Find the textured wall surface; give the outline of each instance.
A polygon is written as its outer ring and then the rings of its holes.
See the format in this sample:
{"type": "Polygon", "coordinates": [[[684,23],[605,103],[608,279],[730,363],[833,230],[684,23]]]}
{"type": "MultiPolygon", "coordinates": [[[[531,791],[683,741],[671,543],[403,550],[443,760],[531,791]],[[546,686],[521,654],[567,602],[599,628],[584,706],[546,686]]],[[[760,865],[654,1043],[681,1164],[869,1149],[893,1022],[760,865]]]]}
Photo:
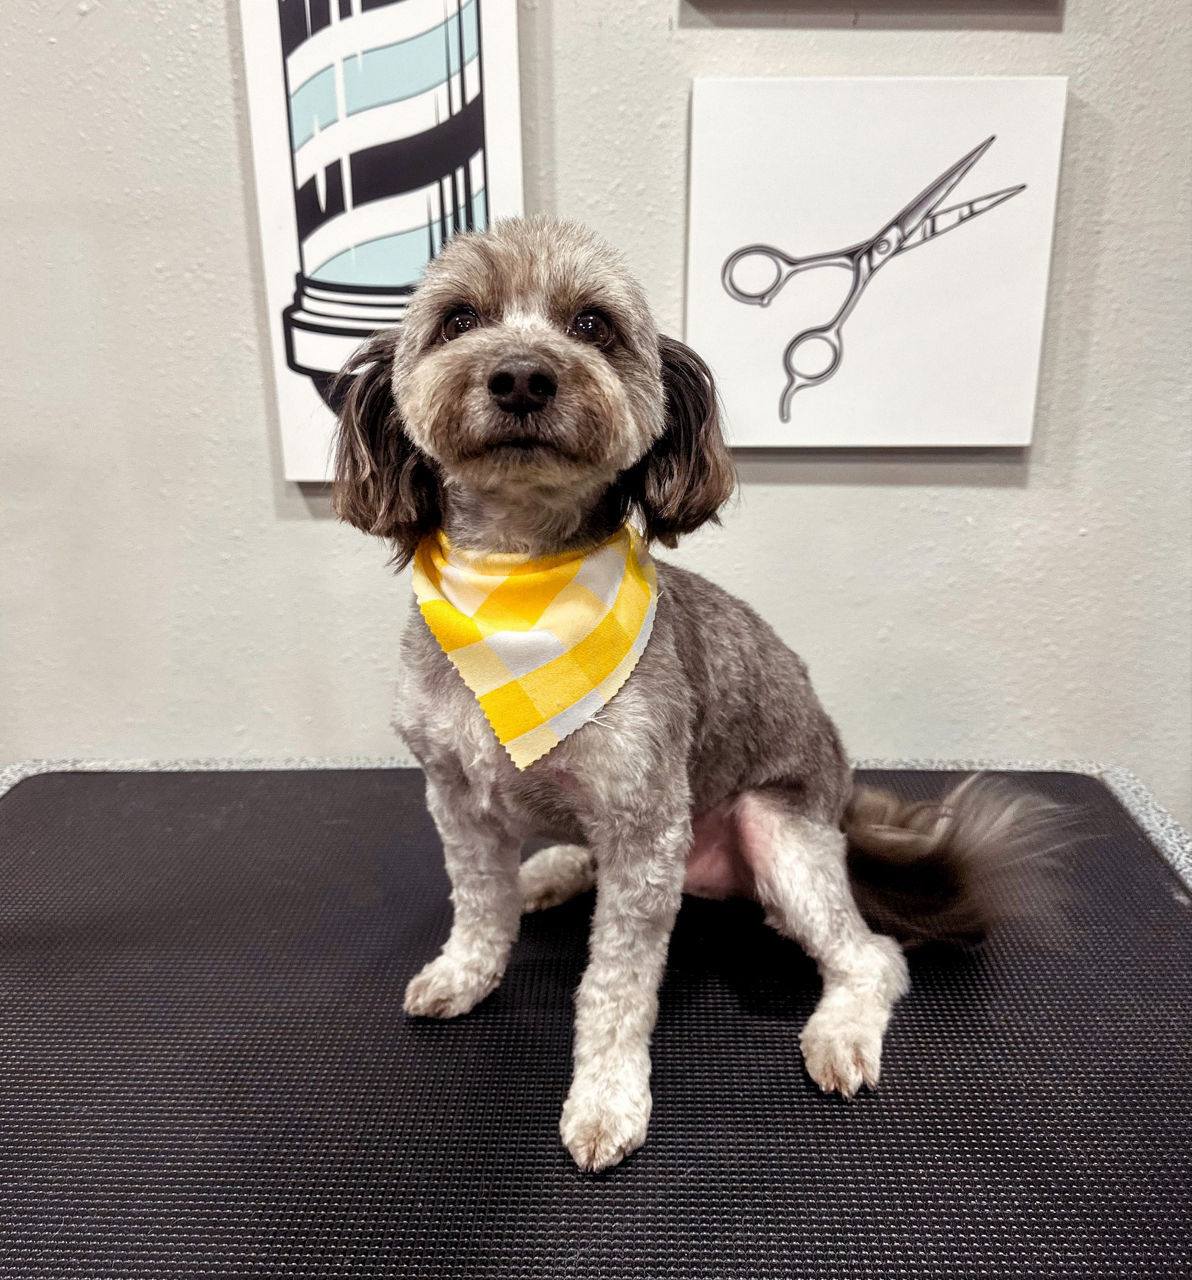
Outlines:
{"type": "MultiPolygon", "coordinates": [[[[1192,820],[1192,596],[1188,354],[1192,320],[1189,238],[1190,14],[1185,0],[1072,0],[1053,31],[986,14],[980,27],[956,28],[932,3],[930,29],[906,14],[844,26],[758,26],[773,5],[735,19],[710,0],[680,10],[679,0],[521,5],[528,207],[583,217],[623,247],[648,288],[663,328],[681,333],[689,79],[698,74],[1068,74],[1070,98],[1035,446],[1025,452],[741,456],[742,494],[720,528],[693,537],[675,557],[744,595],[802,652],[854,756],[1088,758],[1131,768],[1184,820],[1192,820]]],[[[390,754],[387,705],[409,585],[386,572],[384,549],[331,519],[325,493],[283,483],[270,385],[236,4],[152,0],[14,4],[0,58],[5,184],[0,192],[3,365],[0,369],[0,762],[31,756],[390,754]]]]}

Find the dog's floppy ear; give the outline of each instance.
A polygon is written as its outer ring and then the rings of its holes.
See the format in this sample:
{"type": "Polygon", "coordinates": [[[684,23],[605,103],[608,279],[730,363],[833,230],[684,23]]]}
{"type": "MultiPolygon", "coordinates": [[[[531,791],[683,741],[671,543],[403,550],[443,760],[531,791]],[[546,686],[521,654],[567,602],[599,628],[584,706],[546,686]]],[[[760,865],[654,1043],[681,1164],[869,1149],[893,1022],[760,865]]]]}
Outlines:
{"type": "Polygon", "coordinates": [[[438,476],[429,460],[408,438],[395,404],[391,383],[396,333],[388,332],[375,335],[350,358],[332,386],[332,403],[337,406],[339,422],[335,446],[335,475],[332,494],[332,507],[342,519],[371,534],[391,540],[395,563],[399,568],[409,562],[421,538],[438,527],[441,519],[438,476]]]}
{"type": "Polygon", "coordinates": [[[644,517],[646,537],[673,547],[679,537],[718,517],[717,512],[732,494],[736,476],[721,428],[715,386],[709,366],[689,347],[675,339],[659,335],[666,422],[663,434],[627,477],[633,503],[644,517]]]}

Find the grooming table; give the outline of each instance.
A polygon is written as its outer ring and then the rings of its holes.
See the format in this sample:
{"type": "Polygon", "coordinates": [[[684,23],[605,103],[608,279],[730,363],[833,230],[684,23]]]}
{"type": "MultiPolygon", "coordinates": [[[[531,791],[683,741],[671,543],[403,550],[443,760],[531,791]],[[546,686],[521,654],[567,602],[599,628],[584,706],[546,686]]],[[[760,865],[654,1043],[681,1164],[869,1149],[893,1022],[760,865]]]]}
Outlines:
{"type": "MultiPolygon", "coordinates": [[[[467,1017],[446,1024],[407,1020],[400,1011],[404,982],[436,952],[450,925],[446,877],[416,771],[361,768],[34,772],[0,795],[0,1277],[424,1277],[428,1280],[787,1277],[1159,1277],[1189,1274],[1192,1119],[1192,927],[1186,838],[1136,786],[1135,817],[1098,778],[1071,772],[1034,772],[1021,780],[1076,811],[1067,930],[1007,925],[976,955],[912,958],[913,991],[897,1008],[887,1040],[881,1089],[850,1102],[822,1095],[803,1073],[796,1038],[818,995],[817,975],[797,947],[765,928],[755,905],[685,900],[673,939],[654,1043],[654,1112],[647,1146],[605,1175],[580,1175],[559,1141],[556,1124],[569,1079],[572,996],[583,967],[591,896],[526,919],[502,988],[467,1017]]],[[[910,798],[938,799],[957,775],[904,769],[861,774],[910,798]]]]}

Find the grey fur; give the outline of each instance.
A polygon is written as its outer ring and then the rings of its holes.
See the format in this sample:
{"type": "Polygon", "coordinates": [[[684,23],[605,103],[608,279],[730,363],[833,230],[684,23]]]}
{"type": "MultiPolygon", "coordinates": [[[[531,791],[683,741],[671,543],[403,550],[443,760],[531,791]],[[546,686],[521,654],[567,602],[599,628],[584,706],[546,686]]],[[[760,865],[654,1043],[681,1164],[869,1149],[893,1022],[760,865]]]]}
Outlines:
{"type": "MultiPolygon", "coordinates": [[[[852,786],[850,768],[835,727],[814,695],[804,664],[751,608],[714,584],[678,566],[657,562],[659,595],[653,635],[628,684],[597,718],[570,736],[539,763],[520,773],[498,747],[491,761],[493,790],[511,801],[525,835],[578,842],[602,816],[598,805],[584,805],[582,791],[559,792],[557,774],[586,771],[588,759],[627,755],[633,773],[685,792],[690,812],[698,814],[743,791],[762,788],[788,793],[797,809],[818,820],[839,827],[852,786]]],[[[393,722],[423,766],[443,767],[460,759],[458,725],[470,724],[483,742],[496,742],[476,702],[414,608],[402,644],[403,674],[393,722]],[[426,704],[421,714],[411,704],[426,704]]],[[[459,784],[468,788],[467,769],[460,769],[459,784]]]]}
{"type": "MultiPolygon", "coordinates": [[[[820,1086],[850,1095],[879,1078],[882,1036],[893,1004],[907,987],[906,961],[894,940],[870,932],[850,893],[843,823],[853,785],[839,736],[811,688],[804,664],[749,607],[693,573],[660,563],[657,614],[651,639],[629,681],[597,717],[521,773],[498,744],[475,700],[414,609],[404,637],[394,723],[427,774],[428,803],[443,840],[456,919],[444,952],[409,983],[405,1008],[418,1016],[454,1016],[473,1008],[501,979],[523,909],[543,907],[597,883],[588,968],[577,994],[575,1072],[560,1124],[563,1140],[582,1169],[606,1168],[642,1143],[650,1114],[649,1044],[667,944],[694,850],[711,849],[733,873],[733,885],[763,901],[769,921],[809,950],[824,980],[823,998],[800,1038],[807,1069],[820,1086]],[[563,842],[519,867],[521,844],[533,835],[563,842]]],[[[486,235],[457,237],[428,271],[399,336],[379,338],[349,369],[342,419],[336,501],[345,519],[392,540],[398,562],[408,559],[419,537],[440,521],[458,546],[541,555],[595,544],[630,514],[654,537],[668,541],[711,518],[731,491],[731,473],[707,366],[681,344],[658,336],[643,294],[612,250],[576,224],[541,219],[503,223],[486,235]],[[558,393],[543,410],[514,422],[485,391],[493,369],[511,355],[540,363],[558,382],[558,393]],[[606,350],[583,344],[569,328],[577,311],[594,306],[610,319],[618,336],[606,350]],[[464,304],[476,313],[476,330],[445,341],[443,319],[464,304]]]]}

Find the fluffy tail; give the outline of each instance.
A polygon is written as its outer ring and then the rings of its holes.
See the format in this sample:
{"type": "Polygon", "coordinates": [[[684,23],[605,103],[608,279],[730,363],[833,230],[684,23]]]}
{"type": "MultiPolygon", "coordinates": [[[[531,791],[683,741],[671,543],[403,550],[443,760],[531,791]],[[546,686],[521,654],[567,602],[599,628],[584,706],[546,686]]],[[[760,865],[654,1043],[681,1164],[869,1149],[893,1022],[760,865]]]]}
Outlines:
{"type": "Polygon", "coordinates": [[[962,781],[940,804],[907,802],[871,787],[855,786],[842,823],[849,845],[849,873],[858,907],[873,929],[891,935],[906,947],[933,943],[960,946],[976,946],[994,925],[1006,919],[1037,916],[1056,902],[1053,854],[1057,850],[1062,808],[990,775],[976,774],[962,781]]]}

